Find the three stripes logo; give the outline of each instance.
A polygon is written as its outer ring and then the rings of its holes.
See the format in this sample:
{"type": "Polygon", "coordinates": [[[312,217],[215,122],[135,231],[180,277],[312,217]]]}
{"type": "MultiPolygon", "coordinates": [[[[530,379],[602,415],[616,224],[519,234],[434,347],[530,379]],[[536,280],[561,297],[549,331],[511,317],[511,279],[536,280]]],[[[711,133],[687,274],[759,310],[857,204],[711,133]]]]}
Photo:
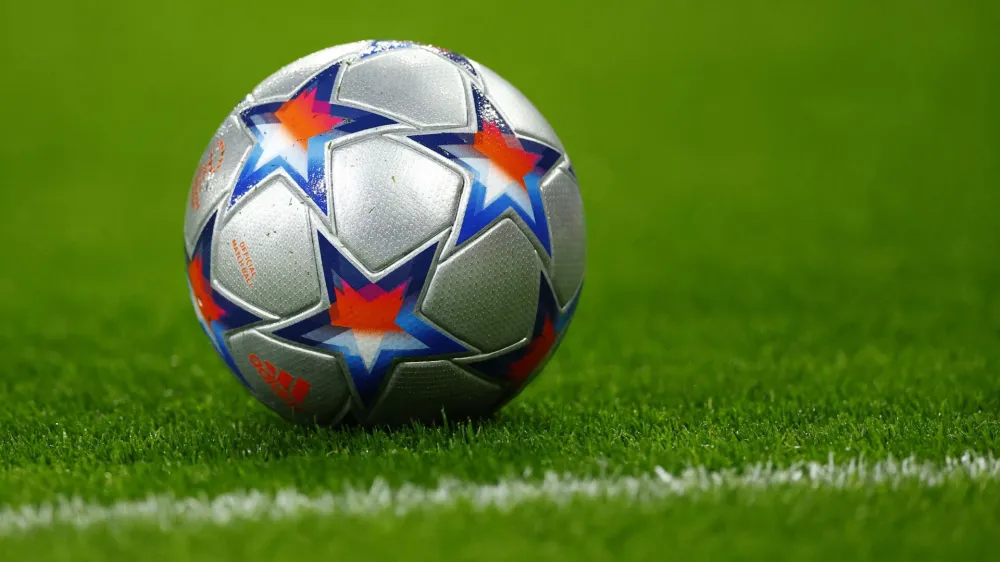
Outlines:
{"type": "Polygon", "coordinates": [[[309,382],[301,378],[294,377],[284,370],[276,368],[271,362],[262,359],[255,354],[250,354],[249,359],[251,363],[257,370],[261,377],[281,400],[296,411],[302,411],[301,406],[306,397],[311,386],[309,382]]]}
{"type": "Polygon", "coordinates": [[[200,196],[207,180],[216,172],[220,169],[224,159],[226,146],[224,140],[219,138],[214,144],[205,162],[201,163],[198,167],[191,187],[191,209],[198,211],[201,207],[200,196]]]}

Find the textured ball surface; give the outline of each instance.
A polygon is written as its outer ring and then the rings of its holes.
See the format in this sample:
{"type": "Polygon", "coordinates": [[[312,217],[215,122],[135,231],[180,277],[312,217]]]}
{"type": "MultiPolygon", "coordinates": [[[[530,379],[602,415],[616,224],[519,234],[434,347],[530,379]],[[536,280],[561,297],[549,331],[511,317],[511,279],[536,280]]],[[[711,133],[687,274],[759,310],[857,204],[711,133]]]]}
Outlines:
{"type": "Polygon", "coordinates": [[[574,313],[584,278],[585,238],[583,208],[575,174],[560,141],[537,109],[513,86],[481,64],[438,47],[398,41],[364,41],[330,48],[300,59],[264,80],[226,117],[203,154],[191,185],[184,227],[188,278],[196,313],[218,354],[252,394],[280,415],[299,422],[385,424],[479,417],[496,411],[537,375],[559,344],[574,313]]]}

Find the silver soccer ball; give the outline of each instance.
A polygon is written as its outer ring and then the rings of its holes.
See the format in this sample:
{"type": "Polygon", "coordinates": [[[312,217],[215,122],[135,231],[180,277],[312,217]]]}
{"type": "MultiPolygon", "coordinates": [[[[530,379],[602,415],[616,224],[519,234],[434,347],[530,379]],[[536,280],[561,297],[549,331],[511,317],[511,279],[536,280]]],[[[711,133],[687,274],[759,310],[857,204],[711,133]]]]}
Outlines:
{"type": "Polygon", "coordinates": [[[513,86],[485,66],[446,49],[411,42],[365,41],[330,48],[300,59],[264,80],[226,117],[202,156],[191,186],[184,227],[188,277],[196,314],[217,352],[239,380],[258,399],[284,417],[301,422],[385,424],[477,417],[496,411],[536,376],[559,344],[574,313],[584,277],[585,231],[583,208],[575,174],[558,137],[536,108],[513,86]]]}

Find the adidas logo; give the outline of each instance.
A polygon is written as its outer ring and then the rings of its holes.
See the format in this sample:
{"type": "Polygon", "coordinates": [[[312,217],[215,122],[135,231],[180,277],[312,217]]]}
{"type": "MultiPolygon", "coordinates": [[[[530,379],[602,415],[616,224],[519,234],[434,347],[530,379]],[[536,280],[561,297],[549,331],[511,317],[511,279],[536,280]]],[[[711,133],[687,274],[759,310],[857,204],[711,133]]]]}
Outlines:
{"type": "Polygon", "coordinates": [[[280,370],[267,360],[263,360],[255,354],[250,354],[249,359],[256,369],[261,377],[269,386],[274,393],[287,405],[291,407],[296,411],[301,411],[301,406],[311,386],[309,382],[301,378],[294,377],[284,370],[280,370]]]}

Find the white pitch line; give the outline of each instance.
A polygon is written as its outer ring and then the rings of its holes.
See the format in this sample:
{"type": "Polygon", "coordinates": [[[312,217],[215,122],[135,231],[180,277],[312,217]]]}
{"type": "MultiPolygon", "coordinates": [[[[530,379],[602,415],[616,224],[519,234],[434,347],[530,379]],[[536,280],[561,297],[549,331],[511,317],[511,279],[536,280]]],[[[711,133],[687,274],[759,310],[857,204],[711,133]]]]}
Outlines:
{"type": "Polygon", "coordinates": [[[0,508],[0,537],[59,526],[83,529],[102,525],[151,524],[166,528],[179,525],[226,525],[241,521],[280,520],[309,515],[355,517],[382,515],[400,516],[411,512],[467,506],[477,512],[492,509],[504,512],[526,503],[543,502],[560,505],[587,499],[619,500],[632,505],[721,490],[766,490],[782,488],[835,489],[897,488],[901,486],[936,487],[951,482],[1000,482],[1000,461],[989,455],[967,453],[958,458],[947,458],[941,463],[908,459],[870,462],[860,457],[836,464],[831,456],[827,463],[803,462],[780,468],[770,463],[751,465],[742,470],[709,471],[703,467],[687,469],[675,474],[658,467],[649,475],[584,478],[547,472],[542,479],[508,478],[493,484],[476,484],[445,478],[435,488],[406,484],[395,489],[379,478],[369,488],[305,495],[291,488],[274,493],[240,491],[217,496],[176,498],[170,495],[151,496],[141,501],[121,501],[111,504],[88,503],[78,498],[42,504],[0,508]]]}

